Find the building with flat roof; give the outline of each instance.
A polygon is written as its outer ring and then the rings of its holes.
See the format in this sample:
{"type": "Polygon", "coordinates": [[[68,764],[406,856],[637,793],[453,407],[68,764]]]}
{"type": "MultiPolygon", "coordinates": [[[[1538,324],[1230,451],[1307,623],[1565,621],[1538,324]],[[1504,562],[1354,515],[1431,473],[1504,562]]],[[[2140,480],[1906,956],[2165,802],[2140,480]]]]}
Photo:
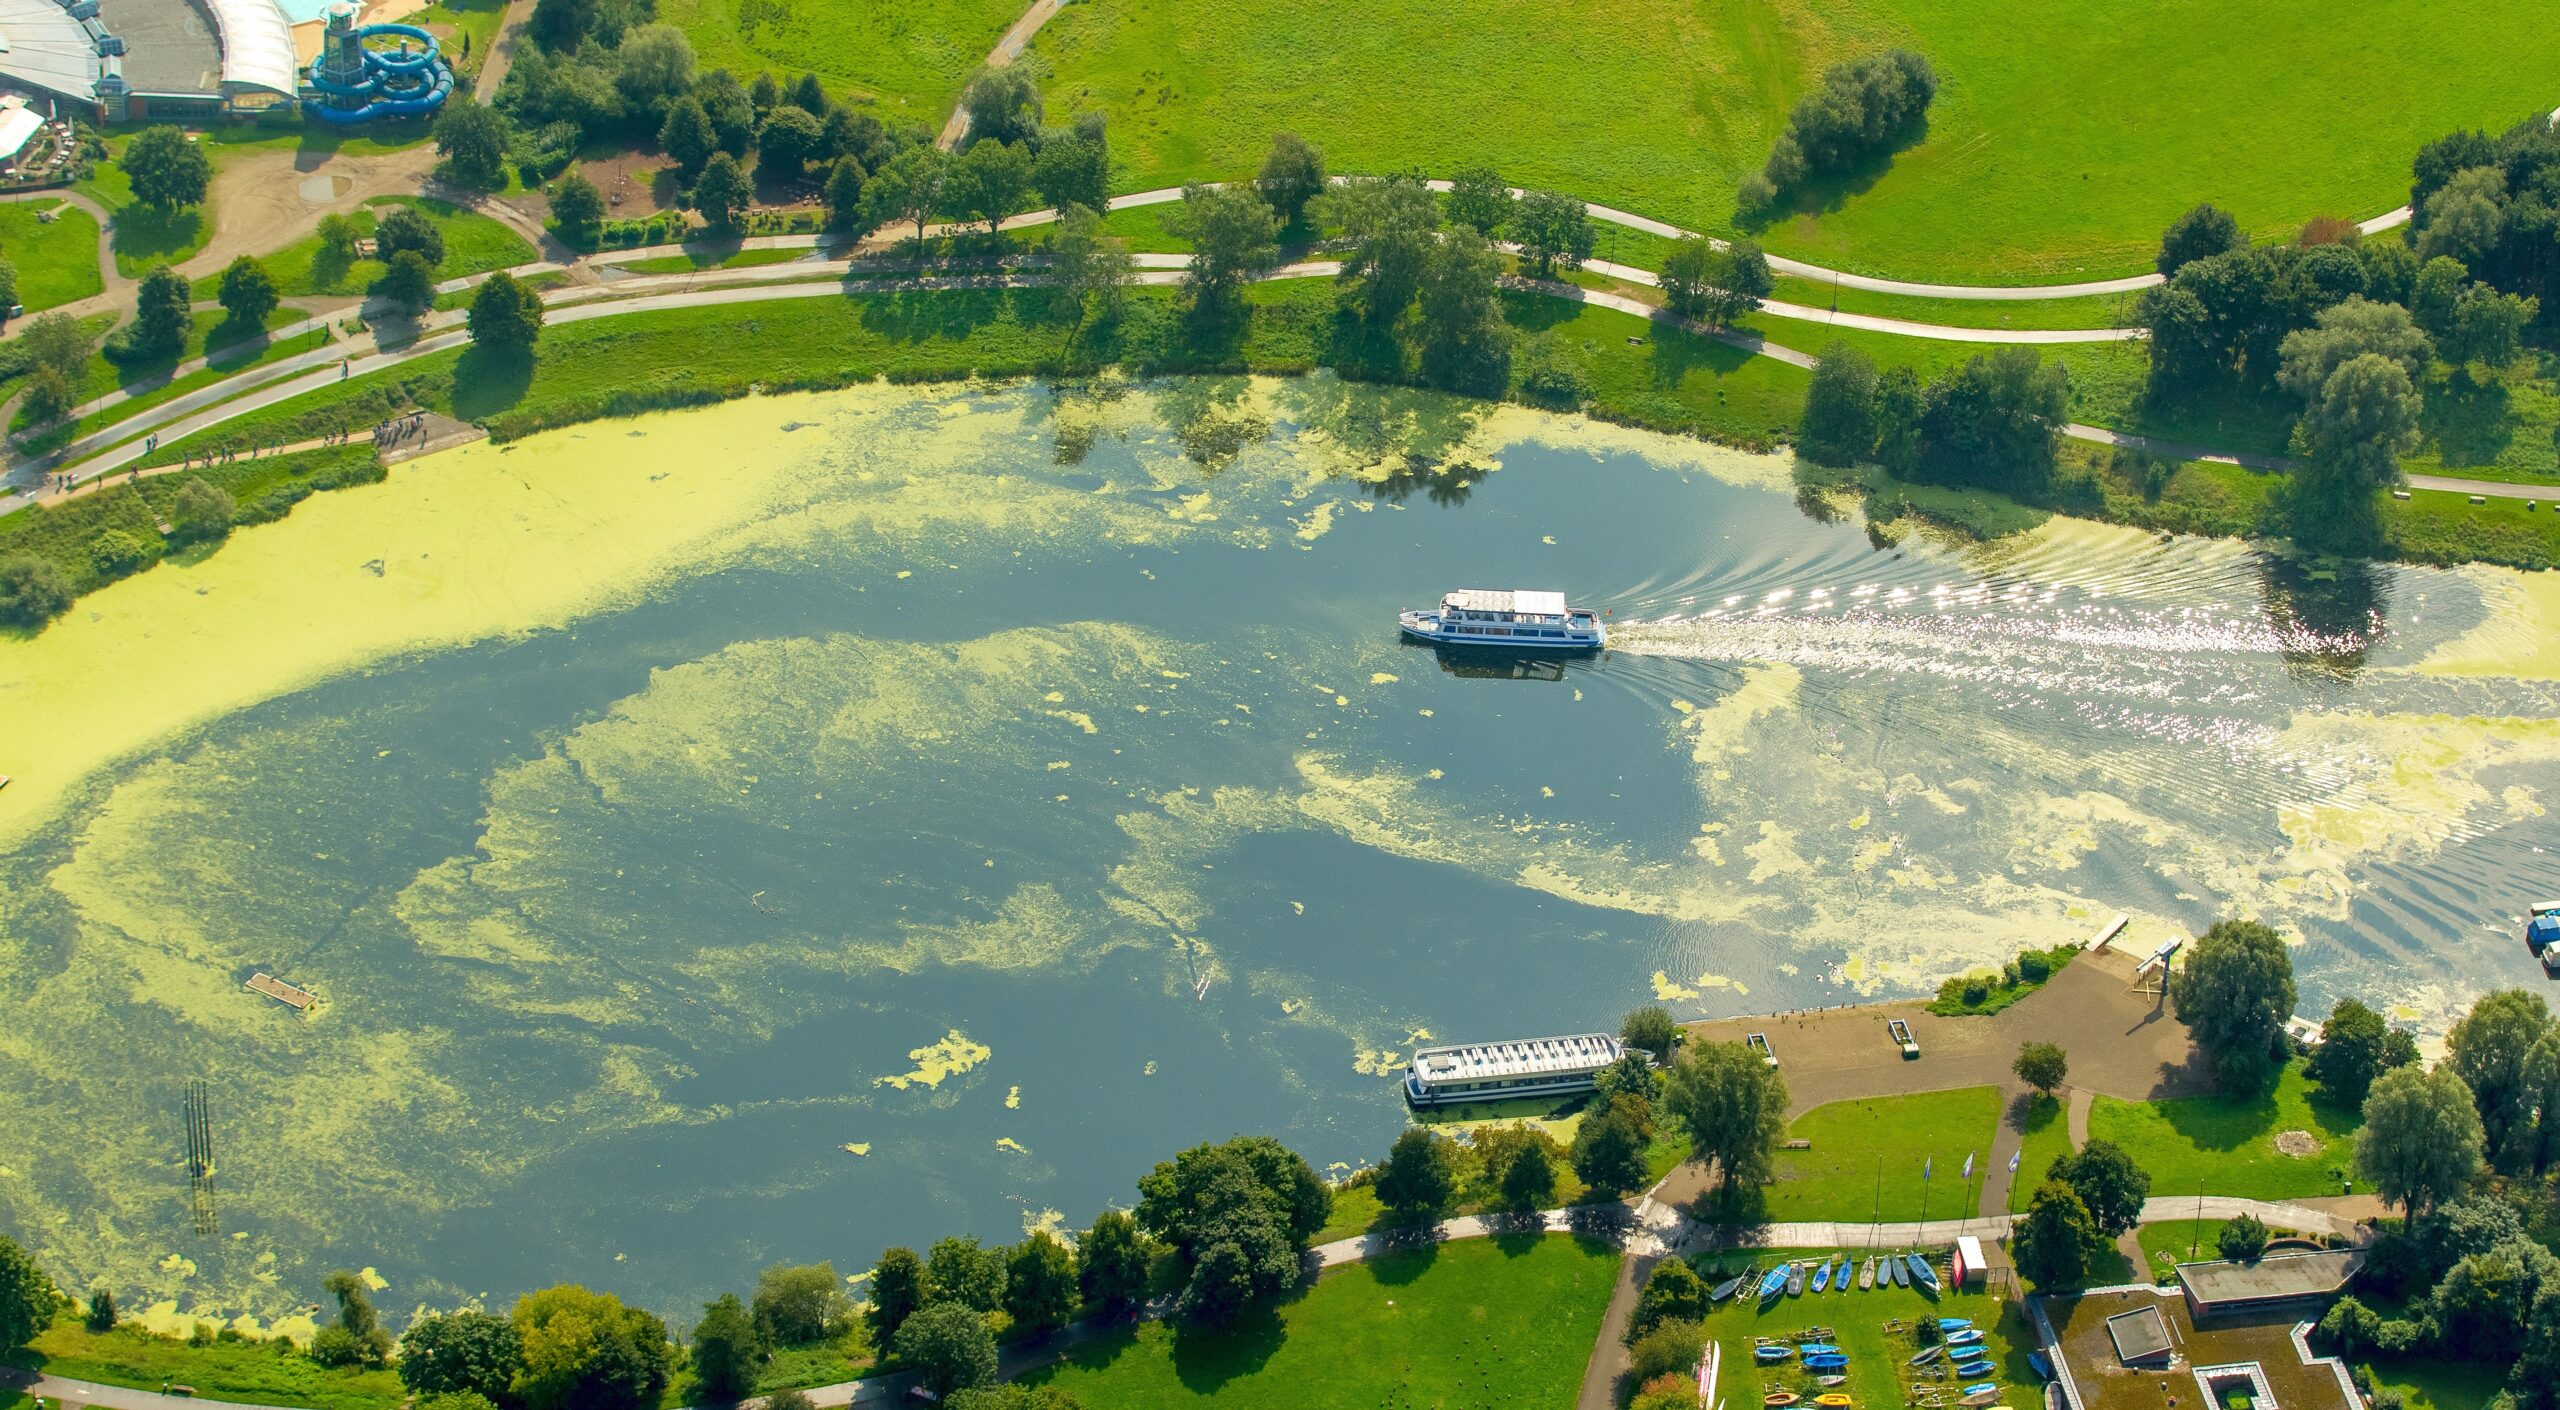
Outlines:
{"type": "Polygon", "coordinates": [[[148,119],[199,120],[258,111],[299,96],[299,76],[290,21],[278,0],[0,0],[0,85],[27,90],[104,120],[148,119]]]}
{"type": "Polygon", "coordinates": [[[2350,1249],[2277,1254],[2246,1262],[2226,1260],[2179,1264],[2175,1271],[2191,1315],[2199,1319],[2241,1312],[2322,1304],[2343,1290],[2363,1261],[2363,1251],[2350,1249]]]}
{"type": "Polygon", "coordinates": [[[2170,1403],[2220,1407],[2232,1392],[2246,1393],[2255,1410],[2366,1410],[2341,1362],[2314,1354],[2307,1339],[2326,1297],[2299,1291],[2323,1276],[2302,1265],[2278,1275],[2272,1287],[2294,1298],[2280,1305],[2263,1295],[2271,1288],[2246,1285],[2225,1289],[2228,1305],[2210,1318],[2195,1316],[2189,1296],[2148,1286],[2095,1289],[2079,1295],[2039,1296],[2030,1300],[2031,1314],[2054,1370],[2053,1395],[2067,1410],[2161,1410],[2170,1403]]]}

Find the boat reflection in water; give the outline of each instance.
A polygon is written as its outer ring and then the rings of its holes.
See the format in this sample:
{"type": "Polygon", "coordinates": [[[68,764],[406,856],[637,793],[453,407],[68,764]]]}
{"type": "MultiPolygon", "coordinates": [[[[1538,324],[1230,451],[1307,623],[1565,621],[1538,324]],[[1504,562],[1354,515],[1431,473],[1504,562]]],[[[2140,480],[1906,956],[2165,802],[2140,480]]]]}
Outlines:
{"type": "Polygon", "coordinates": [[[1409,649],[1431,652],[1441,673],[1465,679],[1564,682],[1571,666],[1578,663],[1588,666],[1595,654],[1563,655],[1553,652],[1526,652],[1504,647],[1459,645],[1423,641],[1406,636],[1403,643],[1409,649]]]}

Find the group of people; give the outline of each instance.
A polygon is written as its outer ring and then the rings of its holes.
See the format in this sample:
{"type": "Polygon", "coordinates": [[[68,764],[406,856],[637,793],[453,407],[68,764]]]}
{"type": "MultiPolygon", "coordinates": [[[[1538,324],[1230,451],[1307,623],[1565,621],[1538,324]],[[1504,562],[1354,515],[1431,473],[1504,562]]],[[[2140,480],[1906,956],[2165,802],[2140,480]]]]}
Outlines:
{"type": "Polygon", "coordinates": [[[402,416],[378,423],[374,432],[374,441],[377,448],[397,442],[423,430],[425,411],[413,411],[402,416]]]}

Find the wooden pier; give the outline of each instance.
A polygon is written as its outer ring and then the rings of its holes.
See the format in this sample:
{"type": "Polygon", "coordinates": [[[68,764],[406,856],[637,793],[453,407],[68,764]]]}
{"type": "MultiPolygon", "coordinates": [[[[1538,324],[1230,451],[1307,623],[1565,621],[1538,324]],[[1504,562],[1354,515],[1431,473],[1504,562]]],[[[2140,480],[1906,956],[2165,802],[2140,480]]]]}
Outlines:
{"type": "Polygon", "coordinates": [[[247,989],[275,1000],[299,1012],[306,1012],[319,1002],[319,995],[259,971],[246,982],[247,989]]]}

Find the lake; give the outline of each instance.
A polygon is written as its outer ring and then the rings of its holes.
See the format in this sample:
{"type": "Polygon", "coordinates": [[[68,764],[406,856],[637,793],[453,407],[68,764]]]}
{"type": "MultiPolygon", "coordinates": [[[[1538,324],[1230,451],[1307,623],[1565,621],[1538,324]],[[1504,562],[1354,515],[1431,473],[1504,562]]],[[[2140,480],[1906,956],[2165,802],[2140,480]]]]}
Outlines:
{"type": "Polygon", "coordinates": [[[1712,1016],[1902,995],[2129,914],[2138,948],[2245,912],[2295,935],[2306,1015],[2352,992],[2435,1034],[2479,991],[2542,981],[2517,938],[2524,902],[2560,891],[2545,809],[2560,781],[2548,586],[2513,574],[2328,564],[2061,520],[1997,545],[1949,544],[1796,496],[1783,459],[1314,377],[792,396],[591,426],[424,460],[86,600],[41,637],[0,645],[0,992],[0,1217],[62,1274],[188,1311],[282,1315],[335,1266],[375,1266],[401,1310],[578,1279],[680,1316],[774,1260],[866,1268],[884,1244],[1084,1222],[1182,1144],[1274,1132],[1326,1168],[1377,1157],[1404,1119],[1394,1079],[1416,1044],[1609,1028],[1639,1003],[1712,1016]],[[1457,658],[1398,641],[1393,613],[1460,586],[1557,588],[1612,615],[1612,650],[1564,663],[1457,658]],[[212,1231],[195,1230],[180,1103],[195,1079],[213,1102],[212,1231]],[[323,996],[306,1018],[240,987],[263,970],[323,996]]]}

